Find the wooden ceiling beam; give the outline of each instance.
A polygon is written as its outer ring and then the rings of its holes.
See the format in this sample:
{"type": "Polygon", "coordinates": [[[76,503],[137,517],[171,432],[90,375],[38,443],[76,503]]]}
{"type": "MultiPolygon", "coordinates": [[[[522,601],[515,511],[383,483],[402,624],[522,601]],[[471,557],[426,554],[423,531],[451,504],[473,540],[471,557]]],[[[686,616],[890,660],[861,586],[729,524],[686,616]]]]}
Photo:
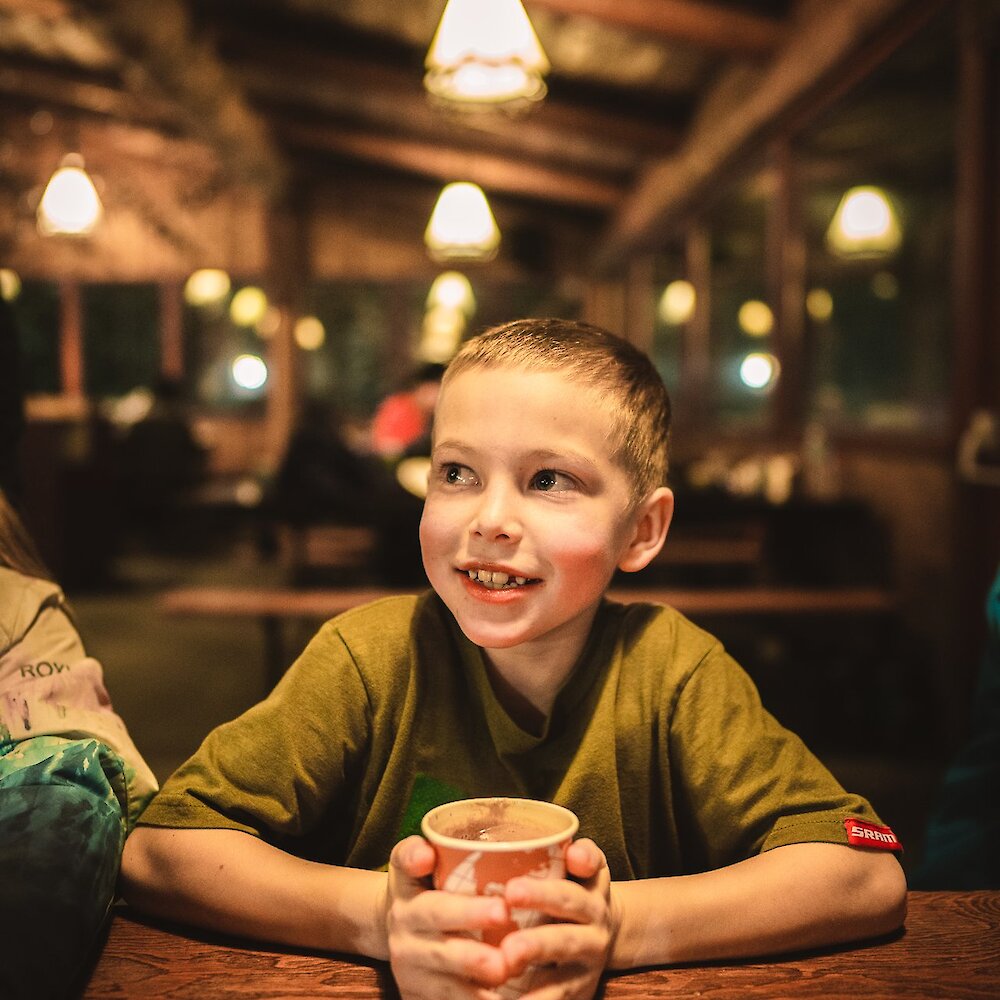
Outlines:
{"type": "Polygon", "coordinates": [[[666,152],[677,147],[681,134],[680,125],[663,120],[653,121],[634,115],[615,113],[583,103],[549,98],[521,118],[511,118],[501,113],[448,117],[448,113],[431,105],[422,89],[422,73],[372,59],[326,49],[321,51],[266,38],[239,26],[227,24],[221,29],[220,46],[223,56],[252,91],[273,93],[289,87],[314,95],[313,102],[318,109],[327,104],[350,107],[360,114],[380,121],[387,117],[434,129],[493,136],[512,145],[554,149],[564,147],[566,156],[573,156],[573,145],[598,143],[600,148],[619,147],[641,156],[666,152]],[[263,48],[267,59],[259,57],[263,48]]]}
{"type": "Polygon", "coordinates": [[[177,116],[173,103],[146,94],[140,95],[127,93],[119,85],[109,82],[104,74],[92,75],[78,69],[67,69],[55,66],[19,64],[8,62],[0,70],[0,92],[27,104],[34,102],[49,108],[65,109],[85,114],[114,118],[124,122],[151,123],[176,122],[177,116]]]}
{"type": "Polygon", "coordinates": [[[470,180],[480,185],[490,194],[500,193],[520,196],[606,212],[618,204],[624,189],[607,181],[584,177],[572,172],[533,165],[522,160],[443,147],[437,143],[390,137],[380,133],[286,123],[278,125],[278,134],[288,143],[425,176],[439,181],[470,180]]]}
{"type": "Polygon", "coordinates": [[[256,114],[228,68],[208,42],[198,38],[187,5],[178,0],[76,0],[75,9],[85,17],[87,25],[99,38],[107,38],[122,51],[126,64],[122,73],[127,88],[138,95],[151,90],[162,98],[174,102],[191,134],[213,145],[230,175],[237,181],[251,181],[275,197],[285,188],[288,169],[272,141],[268,124],[256,114]]]}
{"type": "Polygon", "coordinates": [[[786,22],[699,0],[526,0],[527,9],[538,8],[561,14],[588,17],[614,26],[728,53],[762,56],[772,54],[786,41],[790,28],[786,22]]]}
{"type": "Polygon", "coordinates": [[[916,22],[927,18],[943,5],[941,0],[816,0],[807,4],[789,42],[767,67],[751,75],[745,68],[734,68],[723,74],[702,103],[686,141],[676,154],[650,164],[618,209],[600,242],[593,263],[598,270],[607,268],[640,249],[654,247],[666,229],[685,213],[734,159],[757,146],[758,140],[822,85],[836,86],[835,73],[896,13],[916,22]]]}

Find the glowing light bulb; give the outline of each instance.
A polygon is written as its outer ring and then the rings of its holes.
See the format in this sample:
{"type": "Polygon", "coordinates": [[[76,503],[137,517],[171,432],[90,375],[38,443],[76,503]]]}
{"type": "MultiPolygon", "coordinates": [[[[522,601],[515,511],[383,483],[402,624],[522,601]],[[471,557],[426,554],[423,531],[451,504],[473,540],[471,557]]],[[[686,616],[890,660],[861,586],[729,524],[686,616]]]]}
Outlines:
{"type": "Polygon", "coordinates": [[[847,191],[839,204],[826,235],[827,242],[834,251],[846,256],[879,256],[891,254],[899,248],[902,238],[899,222],[891,203],[883,190],[873,186],[858,186],[847,191]]]}
{"type": "Polygon", "coordinates": [[[481,188],[471,182],[454,182],[445,186],[437,201],[425,232],[425,242],[432,257],[438,260],[490,260],[496,255],[500,242],[500,233],[485,195],[481,188]]]}
{"type": "Polygon", "coordinates": [[[777,360],[773,355],[762,352],[754,352],[747,355],[741,363],[739,371],[741,381],[749,388],[760,390],[767,388],[776,382],[780,367],[777,360]]]}
{"type": "Polygon", "coordinates": [[[833,316],[834,302],[831,294],[826,288],[818,287],[810,290],[806,297],[806,309],[810,317],[815,321],[822,322],[829,320],[833,316]]]}
{"type": "Polygon", "coordinates": [[[443,14],[426,58],[425,87],[432,96],[456,108],[489,106],[511,108],[526,107],[546,94],[544,76],[551,67],[520,0],[449,0],[443,14]]]}
{"type": "Polygon", "coordinates": [[[259,389],[266,383],[268,376],[267,367],[263,359],[255,355],[243,354],[234,359],[231,368],[233,380],[240,388],[251,391],[259,389]]]}
{"type": "Polygon", "coordinates": [[[304,316],[297,320],[293,333],[297,345],[304,350],[316,350],[324,344],[326,335],[323,323],[316,316],[304,316]]]}
{"type": "Polygon", "coordinates": [[[48,182],[38,207],[37,220],[38,229],[44,235],[86,235],[94,229],[103,214],[103,207],[95,187],[85,170],[83,158],[76,154],[67,154],[48,182]]]}
{"type": "Polygon", "coordinates": [[[265,316],[268,306],[268,301],[266,295],[260,288],[253,286],[247,286],[237,291],[230,304],[230,317],[235,324],[242,326],[256,326],[265,316]]]}
{"type": "Polygon", "coordinates": [[[767,304],[759,300],[748,300],[741,305],[738,314],[738,322],[740,327],[747,335],[755,337],[764,337],[772,331],[774,322],[773,312],[767,304]]]}
{"type": "Polygon", "coordinates": [[[474,313],[477,304],[471,284],[466,276],[456,271],[446,271],[437,276],[431,286],[426,303],[428,310],[439,306],[451,309],[459,310],[468,315],[474,313]]]}
{"type": "Polygon", "coordinates": [[[693,285],[688,281],[681,279],[670,282],[665,288],[658,303],[658,314],[662,322],[671,325],[681,325],[689,321],[694,312],[696,301],[696,293],[693,285]]]}
{"type": "Polygon", "coordinates": [[[20,293],[22,287],[20,278],[16,271],[6,268],[0,268],[0,297],[7,301],[14,301],[20,293]]]}
{"type": "Polygon", "coordinates": [[[210,305],[219,302],[227,296],[231,287],[231,282],[228,274],[224,270],[207,268],[196,270],[190,275],[185,284],[184,295],[185,301],[189,304],[196,307],[210,305]]]}

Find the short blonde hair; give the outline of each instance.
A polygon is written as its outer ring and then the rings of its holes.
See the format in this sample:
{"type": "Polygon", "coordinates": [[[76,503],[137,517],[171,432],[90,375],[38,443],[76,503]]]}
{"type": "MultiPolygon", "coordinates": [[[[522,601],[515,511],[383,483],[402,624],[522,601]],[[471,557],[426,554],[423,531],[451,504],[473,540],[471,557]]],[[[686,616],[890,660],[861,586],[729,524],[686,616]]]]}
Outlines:
{"type": "Polygon", "coordinates": [[[442,392],[456,376],[471,369],[497,367],[559,372],[600,393],[609,404],[610,418],[608,437],[613,459],[634,477],[633,500],[637,504],[659,486],[665,485],[667,480],[671,406],[666,387],[648,356],[626,341],[597,326],[570,320],[546,318],[516,320],[487,330],[467,342],[449,364],[442,383],[442,392]]]}

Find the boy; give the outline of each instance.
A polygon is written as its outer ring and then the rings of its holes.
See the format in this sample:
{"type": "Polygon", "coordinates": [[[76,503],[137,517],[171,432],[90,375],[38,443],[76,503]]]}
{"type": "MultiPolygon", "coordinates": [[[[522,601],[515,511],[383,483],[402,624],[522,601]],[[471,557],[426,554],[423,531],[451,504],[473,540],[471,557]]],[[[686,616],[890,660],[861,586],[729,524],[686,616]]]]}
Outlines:
{"type": "Polygon", "coordinates": [[[611,604],[603,597],[614,572],[643,569],[665,542],[673,498],[665,484],[670,410],[664,386],[645,355],[598,328],[556,320],[525,320],[494,329],[466,344],[446,373],[435,417],[432,468],[419,538],[432,593],[377,602],[327,623],[266,701],[210,735],[196,755],[170,779],[125,848],[124,893],[131,904],[173,918],[295,945],[389,958],[403,997],[495,997],[497,988],[530,965],[542,967],[528,996],[592,997],[603,970],[799,949],[888,932],[904,919],[905,881],[887,846],[898,846],[863,799],[846,793],[798,741],[762,710],[751,682],[713,639],[667,607],[611,604]],[[580,815],[582,838],[567,850],[568,881],[512,880],[502,900],[427,891],[434,850],[414,833],[424,812],[442,800],[495,793],[557,800],[580,815]],[[504,919],[507,906],[542,909],[553,922],[512,933],[495,949],[475,939],[475,931],[504,919]]]}

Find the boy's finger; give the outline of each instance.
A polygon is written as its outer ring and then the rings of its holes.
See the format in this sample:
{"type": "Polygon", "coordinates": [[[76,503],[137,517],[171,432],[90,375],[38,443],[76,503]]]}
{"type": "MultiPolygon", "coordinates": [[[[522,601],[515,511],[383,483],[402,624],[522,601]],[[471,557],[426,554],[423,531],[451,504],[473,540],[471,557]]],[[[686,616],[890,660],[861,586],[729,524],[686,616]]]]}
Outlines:
{"type": "Polygon", "coordinates": [[[544,924],[531,929],[510,934],[499,945],[513,976],[519,975],[526,968],[533,965],[582,966],[600,971],[604,965],[608,937],[592,925],[544,924]]]}
{"type": "Polygon", "coordinates": [[[504,897],[510,909],[538,910],[553,918],[575,922],[588,922],[593,919],[591,902],[587,888],[569,879],[540,879],[527,876],[514,879],[506,884],[504,897]]]}
{"type": "Polygon", "coordinates": [[[451,995],[457,991],[463,994],[473,987],[488,988],[502,985],[511,976],[505,958],[500,950],[468,937],[448,936],[426,939],[411,936],[402,942],[391,958],[396,978],[414,982],[435,979],[440,981],[434,992],[416,991],[421,995],[437,997],[451,995]]]}
{"type": "Polygon", "coordinates": [[[571,877],[582,880],[589,880],[599,873],[602,868],[607,869],[606,857],[593,841],[585,838],[574,842],[567,847],[565,854],[567,873],[571,877]]]}
{"type": "Polygon", "coordinates": [[[389,879],[391,895],[395,898],[405,897],[409,898],[427,889],[425,879],[432,873],[436,856],[430,844],[420,836],[411,836],[398,843],[391,852],[389,864],[389,879]]]}
{"type": "Polygon", "coordinates": [[[470,896],[436,891],[430,891],[424,893],[410,905],[407,925],[412,932],[420,934],[447,933],[479,930],[502,925],[508,921],[508,908],[501,897],[470,896]]]}

